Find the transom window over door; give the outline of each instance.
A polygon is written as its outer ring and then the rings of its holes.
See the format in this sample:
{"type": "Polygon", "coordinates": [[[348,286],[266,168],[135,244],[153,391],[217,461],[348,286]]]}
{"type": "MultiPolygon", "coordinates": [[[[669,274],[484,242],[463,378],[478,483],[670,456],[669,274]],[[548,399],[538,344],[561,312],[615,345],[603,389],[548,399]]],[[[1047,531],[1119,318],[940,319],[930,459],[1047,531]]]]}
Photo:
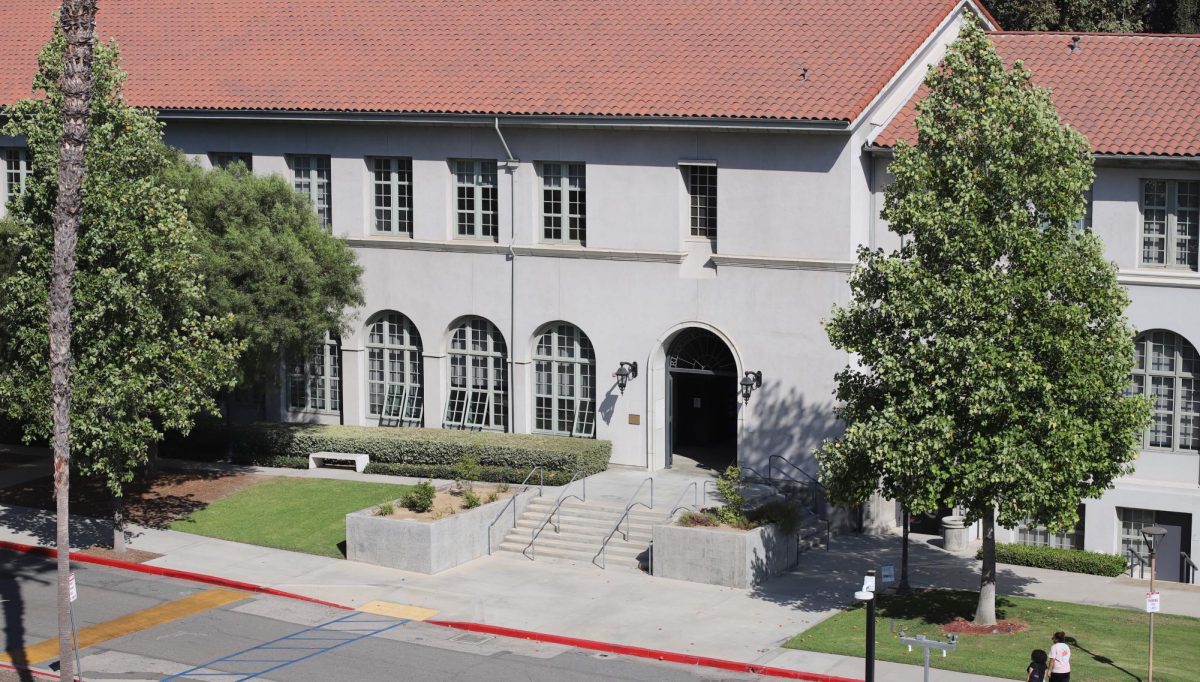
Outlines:
{"type": "Polygon", "coordinates": [[[456,219],[457,233],[459,237],[496,239],[498,231],[497,162],[488,160],[452,160],[452,167],[455,175],[456,193],[456,219]]]}
{"type": "Polygon", "coordinates": [[[422,368],[422,345],[420,336],[415,327],[407,317],[397,312],[386,312],[375,315],[368,324],[367,346],[368,356],[368,414],[379,419],[380,425],[387,426],[409,425],[418,426],[422,425],[423,409],[422,368]]]}
{"type": "Polygon", "coordinates": [[[324,340],[313,348],[306,358],[299,359],[289,365],[288,376],[288,407],[294,411],[339,412],[341,408],[340,395],[340,350],[338,340],[326,332],[324,340]]]}
{"type": "Polygon", "coordinates": [[[412,206],[412,163],[410,158],[376,158],[371,160],[373,173],[374,199],[374,228],[375,232],[394,233],[412,236],[413,225],[412,206]]]}
{"type": "Polygon", "coordinates": [[[1144,437],[1143,447],[1184,452],[1200,452],[1200,359],[1194,346],[1181,336],[1168,331],[1153,331],[1140,335],[1135,341],[1136,364],[1133,374],[1133,392],[1153,397],[1152,422],[1144,437]]]}
{"type": "Polygon", "coordinates": [[[588,337],[576,327],[564,323],[545,328],[537,337],[534,351],[535,373],[535,431],[563,436],[594,437],[595,417],[596,372],[594,351],[588,337]]]}
{"type": "Polygon", "coordinates": [[[307,156],[291,156],[290,160],[293,172],[294,188],[297,193],[309,197],[314,207],[321,227],[327,230],[331,229],[332,222],[331,199],[331,169],[329,156],[305,155],[307,156]]]}
{"type": "Polygon", "coordinates": [[[449,356],[450,366],[450,383],[444,419],[444,427],[497,430],[507,430],[507,352],[504,339],[492,323],[482,318],[465,318],[452,330],[449,356]]]}
{"type": "Polygon", "coordinates": [[[1200,181],[1186,181],[1147,179],[1142,181],[1142,249],[1141,262],[1143,266],[1186,268],[1196,272],[1198,265],[1198,245],[1200,241],[1200,181]]]}
{"type": "Polygon", "coordinates": [[[713,239],[717,238],[717,169],[715,165],[681,164],[689,197],[690,215],[690,236],[695,237],[702,237],[713,239]]]}
{"type": "Polygon", "coordinates": [[[583,245],[586,243],[586,181],[584,164],[547,162],[542,164],[542,185],[543,241],[583,245]]]}

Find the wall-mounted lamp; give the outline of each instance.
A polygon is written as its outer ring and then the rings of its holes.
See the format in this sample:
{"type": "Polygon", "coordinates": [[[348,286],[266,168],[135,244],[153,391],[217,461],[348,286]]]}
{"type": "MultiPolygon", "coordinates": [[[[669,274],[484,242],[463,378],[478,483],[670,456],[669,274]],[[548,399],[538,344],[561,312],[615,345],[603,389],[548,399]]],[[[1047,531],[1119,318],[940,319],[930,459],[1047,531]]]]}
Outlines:
{"type": "Polygon", "coordinates": [[[752,393],[756,389],[760,388],[762,384],[762,371],[746,371],[743,378],[740,382],[741,394],[744,402],[748,404],[752,393]]]}
{"type": "Polygon", "coordinates": [[[638,377],[638,363],[621,361],[618,369],[615,374],[617,381],[617,385],[622,395],[630,379],[638,377]]]}

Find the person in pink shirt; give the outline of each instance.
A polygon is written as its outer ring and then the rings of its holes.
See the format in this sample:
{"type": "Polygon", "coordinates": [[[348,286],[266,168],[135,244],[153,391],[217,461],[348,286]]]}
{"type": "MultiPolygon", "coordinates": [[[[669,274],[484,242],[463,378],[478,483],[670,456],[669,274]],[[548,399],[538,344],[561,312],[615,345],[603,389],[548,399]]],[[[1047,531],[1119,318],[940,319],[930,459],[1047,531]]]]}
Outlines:
{"type": "Polygon", "coordinates": [[[1066,642],[1067,638],[1063,631],[1057,631],[1052,637],[1053,644],[1049,652],[1049,682],[1069,682],[1071,669],[1070,662],[1071,652],[1066,642]]]}

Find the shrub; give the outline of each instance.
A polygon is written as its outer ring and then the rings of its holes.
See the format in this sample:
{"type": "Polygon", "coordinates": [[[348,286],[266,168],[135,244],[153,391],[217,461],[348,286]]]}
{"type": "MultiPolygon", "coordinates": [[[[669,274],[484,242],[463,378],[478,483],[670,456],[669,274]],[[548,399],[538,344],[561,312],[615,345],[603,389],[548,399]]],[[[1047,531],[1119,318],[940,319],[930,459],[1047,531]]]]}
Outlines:
{"type": "Polygon", "coordinates": [[[721,523],[736,527],[742,527],[747,525],[747,518],[743,508],[745,503],[741,488],[741,469],[734,465],[727,468],[717,480],[716,485],[719,494],[725,501],[724,505],[716,509],[716,515],[721,523]]]}
{"type": "Polygon", "coordinates": [[[681,515],[678,521],[678,525],[688,527],[695,527],[699,526],[706,527],[713,527],[719,525],[719,522],[711,512],[703,511],[699,512],[690,510],[685,510],[681,515]]]}
{"type": "Polygon", "coordinates": [[[499,498],[499,492],[494,491],[489,493],[485,499],[487,503],[491,503],[497,501],[499,498]]]}
{"type": "Polygon", "coordinates": [[[800,528],[800,513],[794,504],[783,500],[776,500],[764,504],[748,514],[748,519],[756,526],[774,523],[781,532],[787,535],[794,533],[800,528]]]}
{"type": "Polygon", "coordinates": [[[420,513],[428,512],[433,506],[433,502],[436,495],[436,490],[431,481],[425,481],[418,484],[403,497],[402,502],[403,506],[415,512],[420,513]]]}
{"type": "Polygon", "coordinates": [[[394,504],[390,502],[385,502],[376,506],[375,511],[375,515],[380,516],[391,516],[394,512],[394,504]]]}
{"type": "MultiPolygon", "coordinates": [[[[1001,563],[1112,577],[1118,576],[1125,572],[1127,567],[1125,560],[1122,556],[1081,550],[1055,548],[1014,544],[996,543],[996,561],[1001,563]]],[[[977,554],[977,558],[981,558],[981,550],[977,554]]]]}
{"type": "MultiPolygon", "coordinates": [[[[460,478],[458,465],[469,457],[479,465],[479,472],[472,480],[520,483],[534,466],[547,469],[547,485],[564,485],[575,471],[582,470],[588,475],[605,470],[611,457],[611,442],[551,436],[451,430],[267,423],[237,425],[232,433],[234,463],[263,465],[269,462],[285,462],[284,467],[301,462],[306,466],[308,454],[320,451],[369,454],[372,461],[368,472],[454,480],[460,478]]],[[[219,458],[224,446],[222,426],[214,421],[200,425],[186,438],[173,435],[164,455],[204,459],[219,458]]]]}
{"type": "Polygon", "coordinates": [[[460,491],[473,491],[473,482],[479,479],[482,470],[478,462],[473,456],[467,456],[457,463],[456,468],[456,476],[455,478],[457,486],[460,491]]]}
{"type": "Polygon", "coordinates": [[[508,482],[501,481],[496,486],[496,493],[506,493],[510,491],[510,486],[508,482]]]}
{"type": "Polygon", "coordinates": [[[472,509],[480,506],[482,502],[478,494],[471,490],[466,490],[464,493],[464,507],[468,509],[472,509]]]}

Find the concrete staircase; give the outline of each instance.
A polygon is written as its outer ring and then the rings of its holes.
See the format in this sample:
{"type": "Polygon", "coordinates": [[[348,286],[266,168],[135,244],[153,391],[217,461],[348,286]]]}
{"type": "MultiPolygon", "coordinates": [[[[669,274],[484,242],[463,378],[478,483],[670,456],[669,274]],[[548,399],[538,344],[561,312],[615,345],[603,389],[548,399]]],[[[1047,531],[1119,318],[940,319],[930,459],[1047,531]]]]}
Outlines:
{"type": "MultiPolygon", "coordinates": [[[[554,497],[539,497],[532,500],[513,530],[509,532],[500,546],[499,550],[539,558],[565,559],[591,564],[623,512],[624,506],[580,501],[572,499],[564,501],[555,517],[558,522],[558,533],[553,522],[547,523],[535,541],[534,547],[526,551],[532,533],[539,527],[554,504],[554,497]]],[[[596,566],[606,565],[608,569],[644,570],[653,536],[653,525],[665,521],[665,510],[648,510],[640,506],[629,512],[628,525],[623,521],[620,528],[628,530],[628,540],[619,530],[608,542],[605,556],[595,559],[596,566]]]]}

